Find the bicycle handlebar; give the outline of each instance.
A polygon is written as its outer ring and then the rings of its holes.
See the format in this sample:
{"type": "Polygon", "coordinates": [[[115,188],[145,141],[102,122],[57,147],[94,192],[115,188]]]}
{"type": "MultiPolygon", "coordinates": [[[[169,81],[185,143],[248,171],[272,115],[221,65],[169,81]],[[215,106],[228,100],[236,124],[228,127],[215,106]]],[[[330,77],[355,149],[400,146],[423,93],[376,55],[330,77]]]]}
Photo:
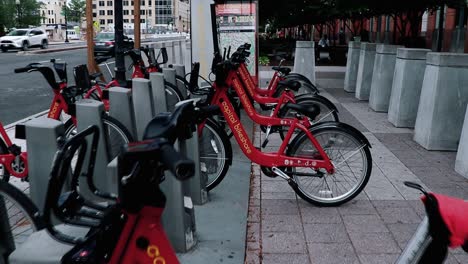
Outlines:
{"type": "Polygon", "coordinates": [[[22,73],[30,71],[32,68],[33,67],[21,67],[23,68],[18,68],[14,69],[14,72],[17,73],[22,73]]]}
{"type": "Polygon", "coordinates": [[[60,89],[59,85],[56,81],[54,73],[52,69],[39,63],[31,63],[25,67],[13,69],[15,73],[21,73],[35,71],[39,71],[44,77],[51,87],[53,89],[60,89]]]}

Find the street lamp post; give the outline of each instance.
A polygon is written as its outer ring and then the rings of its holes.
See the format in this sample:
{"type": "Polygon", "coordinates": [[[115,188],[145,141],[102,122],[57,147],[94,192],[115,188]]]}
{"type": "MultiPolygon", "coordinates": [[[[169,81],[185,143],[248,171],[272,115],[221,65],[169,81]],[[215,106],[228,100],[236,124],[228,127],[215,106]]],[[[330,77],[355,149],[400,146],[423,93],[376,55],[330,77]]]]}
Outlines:
{"type": "Polygon", "coordinates": [[[65,5],[64,12],[65,28],[65,34],[66,32],[65,36],[66,35],[65,43],[69,43],[68,34],[67,28],[68,30],[67,23],[67,17],[68,7],[69,6],[65,5]]]}
{"type": "Polygon", "coordinates": [[[20,0],[16,0],[15,3],[16,1],[17,11],[17,22],[19,28],[20,26],[20,0]]]}

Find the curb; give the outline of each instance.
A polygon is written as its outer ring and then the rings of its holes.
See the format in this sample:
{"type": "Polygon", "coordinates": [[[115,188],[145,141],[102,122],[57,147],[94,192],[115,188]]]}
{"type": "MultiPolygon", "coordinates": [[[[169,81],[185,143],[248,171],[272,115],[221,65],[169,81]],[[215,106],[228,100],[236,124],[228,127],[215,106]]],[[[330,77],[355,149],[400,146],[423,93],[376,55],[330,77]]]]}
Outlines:
{"type": "Polygon", "coordinates": [[[34,114],[22,119],[9,124],[4,126],[4,127],[6,131],[14,129],[17,124],[23,123],[32,119],[39,117],[48,113],[50,111],[48,110],[44,110],[44,111],[34,114]]]}
{"type": "Polygon", "coordinates": [[[86,46],[75,46],[73,47],[69,47],[53,49],[40,50],[34,51],[19,51],[18,54],[25,54],[23,55],[32,54],[43,54],[48,53],[65,51],[72,50],[83,49],[88,47],[86,46]]]}

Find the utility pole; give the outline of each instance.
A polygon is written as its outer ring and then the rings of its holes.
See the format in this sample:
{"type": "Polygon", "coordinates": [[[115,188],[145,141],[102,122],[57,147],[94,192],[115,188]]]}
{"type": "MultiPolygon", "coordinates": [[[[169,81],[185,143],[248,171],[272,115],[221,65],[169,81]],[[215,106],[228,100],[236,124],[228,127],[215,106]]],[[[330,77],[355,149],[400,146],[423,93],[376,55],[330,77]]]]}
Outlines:
{"type": "Polygon", "coordinates": [[[122,87],[126,87],[126,70],[124,57],[123,38],[123,0],[115,0],[114,3],[115,25],[115,77],[117,81],[122,87]]]}
{"type": "Polygon", "coordinates": [[[141,26],[140,22],[141,22],[140,18],[141,10],[140,11],[141,4],[140,0],[134,0],[134,38],[135,36],[134,43],[134,47],[136,48],[140,48],[141,40],[141,26]]]}
{"type": "Polygon", "coordinates": [[[94,43],[93,41],[94,35],[93,15],[92,4],[93,0],[86,0],[86,30],[87,52],[87,63],[89,72],[98,72],[99,70],[96,64],[94,57],[94,43]]]}

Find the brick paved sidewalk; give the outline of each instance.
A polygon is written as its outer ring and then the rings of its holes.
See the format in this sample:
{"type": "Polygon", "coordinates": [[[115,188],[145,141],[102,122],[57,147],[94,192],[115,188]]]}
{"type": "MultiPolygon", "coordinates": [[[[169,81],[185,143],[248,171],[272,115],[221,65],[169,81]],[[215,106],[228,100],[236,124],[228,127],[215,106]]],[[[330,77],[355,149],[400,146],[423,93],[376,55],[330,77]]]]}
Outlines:
{"type": "MultiPolygon", "coordinates": [[[[424,185],[432,191],[468,199],[468,180],[453,171],[456,153],[448,152],[427,151],[412,140],[413,130],[395,128],[387,120],[387,114],[373,112],[368,106],[368,102],[359,101],[343,90],[344,68],[319,68],[318,82],[323,94],[338,106],[341,121],[350,124],[363,132],[372,144],[373,169],[371,177],[364,191],[351,202],[336,208],[318,208],[297,197],[287,183],[280,179],[263,176],[258,166],[253,165],[248,223],[246,264],[263,263],[313,264],[326,263],[360,263],[365,264],[394,263],[425,214],[417,192],[404,186],[403,181],[410,180],[424,185]]],[[[460,250],[450,252],[447,263],[468,263],[468,255],[460,250]]],[[[254,139],[257,145],[261,144],[263,136],[258,128],[254,139]]],[[[270,145],[279,142],[279,138],[274,139],[270,138],[270,145]]],[[[261,77],[266,78],[270,73],[262,72],[261,77]]]]}

